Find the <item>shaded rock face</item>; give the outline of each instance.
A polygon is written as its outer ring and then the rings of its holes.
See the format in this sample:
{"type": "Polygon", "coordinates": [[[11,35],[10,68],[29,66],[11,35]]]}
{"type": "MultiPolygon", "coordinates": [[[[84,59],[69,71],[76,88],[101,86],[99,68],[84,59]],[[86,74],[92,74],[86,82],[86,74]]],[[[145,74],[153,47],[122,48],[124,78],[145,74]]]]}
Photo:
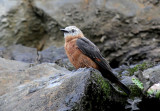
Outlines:
{"type": "Polygon", "coordinates": [[[57,48],[53,46],[49,47],[49,48],[44,50],[40,52],[39,51],[39,55],[42,57],[40,57],[40,61],[41,63],[44,62],[50,62],[50,63],[58,61],[58,60],[64,58],[62,59],[67,59],[67,57],[65,53],[64,47],[57,48]]]}
{"type": "Polygon", "coordinates": [[[37,51],[37,49],[36,48],[32,48],[20,45],[12,45],[14,46],[6,47],[0,46],[0,57],[7,59],[19,61],[27,63],[37,64],[44,63],[55,63],[62,67],[64,67],[68,69],[69,70],[73,70],[74,68],[73,66],[69,61],[65,52],[64,47],[60,47],[58,48],[54,46],[52,46],[42,51],[37,51]]]}
{"type": "Polygon", "coordinates": [[[37,56],[38,58],[37,53],[37,49],[35,48],[31,48],[20,45],[14,45],[9,47],[3,48],[2,46],[3,50],[0,52],[2,52],[2,56],[3,58],[13,60],[20,61],[28,63],[32,63],[36,62],[37,56]]]}
{"type": "Polygon", "coordinates": [[[2,58],[13,60],[20,61],[28,63],[37,63],[35,62],[42,63],[46,62],[48,63],[52,63],[62,59],[67,59],[67,57],[64,50],[64,47],[57,48],[57,47],[52,46],[42,51],[37,51],[37,49],[36,48],[32,48],[20,45],[12,45],[14,46],[6,47],[0,47],[0,57],[4,57],[2,58]]]}
{"type": "Polygon", "coordinates": [[[40,63],[55,63],[62,67],[64,67],[68,69],[68,70],[72,70],[74,69],[73,65],[69,62],[68,58],[65,52],[64,47],[57,48],[53,46],[52,46],[48,48],[40,52],[39,50],[38,54],[38,57],[37,62],[40,63]]]}
{"type": "MultiPolygon", "coordinates": [[[[0,88],[1,86],[0,95],[0,110],[3,111],[40,111],[38,110],[47,111],[45,110],[52,111],[66,111],[70,110],[83,111],[98,110],[115,109],[113,106],[117,104],[117,108],[122,108],[123,104],[119,100],[113,99],[119,96],[113,93],[117,93],[107,82],[105,83],[102,77],[99,72],[92,69],[80,69],[76,71],[72,72],[53,63],[45,63],[34,66],[32,66],[28,63],[19,62],[10,60],[7,60],[0,58],[0,70],[1,68],[0,76],[1,74],[0,83],[1,81],[0,88]],[[107,88],[105,90],[104,84],[107,88]],[[107,108],[105,104],[108,104],[107,108]],[[97,81],[102,81],[100,82],[97,81]]],[[[122,99],[125,100],[124,96],[122,99]]]]}
{"type": "MultiPolygon", "coordinates": [[[[118,72],[122,72],[122,75],[118,74],[116,75],[121,77],[121,81],[130,88],[132,92],[129,97],[124,95],[124,93],[120,92],[114,84],[111,85],[108,81],[104,80],[99,71],[92,69],[86,69],[84,68],[72,71],[69,71],[68,69],[59,66],[54,63],[43,63],[39,64],[35,63],[23,63],[27,61],[22,62],[13,60],[7,60],[3,58],[0,58],[0,89],[1,87],[0,94],[0,111],[17,111],[21,110],[32,111],[40,111],[38,110],[47,111],[45,110],[51,111],[55,110],[56,111],[65,111],[69,110],[80,111],[90,111],[94,110],[107,111],[113,111],[118,110],[122,111],[139,109],[142,110],[150,110],[154,107],[159,108],[159,97],[150,99],[150,96],[146,96],[146,91],[143,93],[137,86],[133,84],[132,79],[136,74],[129,76],[126,75],[127,67],[123,67],[116,69],[114,73],[118,72]]],[[[150,86],[159,83],[159,65],[154,67],[143,71],[140,78],[140,71],[137,77],[144,84],[144,88],[147,87],[146,84],[151,83],[150,86]]],[[[43,58],[43,62],[51,62],[53,59],[46,55],[46,59],[43,58]]],[[[53,47],[43,52],[38,52],[47,54],[49,50],[49,55],[53,51],[53,47]]],[[[28,48],[28,53],[29,52],[33,51],[33,48],[28,48]]],[[[18,45],[13,49],[20,49],[18,45]]],[[[26,52],[22,52],[21,51],[22,55],[27,53],[27,49],[26,52]]],[[[28,47],[22,47],[23,50],[28,47]]],[[[17,51],[19,55],[20,52],[17,51]]]]}
{"type": "MultiPolygon", "coordinates": [[[[141,91],[137,86],[133,85],[131,78],[135,76],[122,76],[122,82],[130,88],[132,92],[129,97],[125,95],[117,89],[113,83],[112,85],[102,77],[99,71],[92,69],[87,69],[83,68],[73,71],[69,71],[68,69],[59,66],[54,63],[49,63],[33,64],[12,60],[7,60],[3,58],[0,58],[0,89],[1,87],[0,94],[0,111],[32,111],[40,111],[38,110],[47,111],[45,110],[51,111],[55,110],[56,111],[66,111],[70,110],[77,111],[91,111],[95,110],[106,111],[114,111],[116,110],[125,111],[138,109],[147,111],[152,109],[153,107],[158,108],[159,106],[159,98],[151,98],[141,91]]],[[[154,84],[159,82],[159,65],[154,67],[143,71],[143,78],[150,82],[154,84]]],[[[146,81],[142,81],[145,88],[146,81]]],[[[120,69],[124,71],[124,68],[120,69]]]]}

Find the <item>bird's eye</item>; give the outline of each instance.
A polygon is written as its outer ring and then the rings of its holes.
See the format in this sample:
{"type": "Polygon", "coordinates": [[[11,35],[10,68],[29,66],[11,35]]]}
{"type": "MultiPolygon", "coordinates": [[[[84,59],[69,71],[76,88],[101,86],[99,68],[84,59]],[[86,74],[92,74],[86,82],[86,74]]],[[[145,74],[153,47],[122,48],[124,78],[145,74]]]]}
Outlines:
{"type": "Polygon", "coordinates": [[[72,29],[72,33],[76,32],[74,31],[76,30],[72,29]]]}

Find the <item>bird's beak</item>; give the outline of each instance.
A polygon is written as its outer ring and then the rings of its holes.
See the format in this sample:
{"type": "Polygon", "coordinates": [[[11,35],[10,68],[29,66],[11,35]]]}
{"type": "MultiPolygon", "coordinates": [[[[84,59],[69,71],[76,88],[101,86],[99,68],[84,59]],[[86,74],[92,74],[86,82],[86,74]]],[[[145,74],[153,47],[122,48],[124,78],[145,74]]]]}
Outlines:
{"type": "Polygon", "coordinates": [[[59,29],[65,33],[69,33],[70,32],[65,29],[59,29]]]}

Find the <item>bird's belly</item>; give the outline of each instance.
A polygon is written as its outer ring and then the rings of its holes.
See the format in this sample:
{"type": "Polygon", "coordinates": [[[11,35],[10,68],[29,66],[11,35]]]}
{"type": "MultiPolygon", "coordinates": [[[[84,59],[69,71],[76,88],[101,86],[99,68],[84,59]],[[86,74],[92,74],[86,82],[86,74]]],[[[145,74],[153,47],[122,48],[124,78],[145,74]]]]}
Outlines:
{"type": "Polygon", "coordinates": [[[86,67],[90,68],[91,67],[97,69],[98,69],[98,65],[87,56],[82,53],[78,48],[76,45],[74,45],[70,44],[70,45],[67,46],[69,47],[65,47],[66,52],[68,57],[70,61],[74,66],[74,67],[78,69],[78,68],[82,68],[86,67]]]}

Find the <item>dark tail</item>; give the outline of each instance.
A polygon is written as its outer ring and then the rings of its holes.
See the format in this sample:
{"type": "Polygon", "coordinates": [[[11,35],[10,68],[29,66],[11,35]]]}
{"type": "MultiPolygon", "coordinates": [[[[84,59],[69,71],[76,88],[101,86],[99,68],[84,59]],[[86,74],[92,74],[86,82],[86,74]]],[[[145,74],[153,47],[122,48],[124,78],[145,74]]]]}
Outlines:
{"type": "Polygon", "coordinates": [[[127,88],[124,84],[120,82],[116,76],[111,72],[113,71],[108,70],[104,69],[106,70],[100,70],[100,71],[102,74],[104,78],[106,78],[117,85],[128,95],[130,95],[131,92],[129,88],[127,88]]]}
{"type": "Polygon", "coordinates": [[[127,95],[130,95],[131,92],[129,88],[127,87],[122,83],[118,80],[115,82],[127,95]]]}

